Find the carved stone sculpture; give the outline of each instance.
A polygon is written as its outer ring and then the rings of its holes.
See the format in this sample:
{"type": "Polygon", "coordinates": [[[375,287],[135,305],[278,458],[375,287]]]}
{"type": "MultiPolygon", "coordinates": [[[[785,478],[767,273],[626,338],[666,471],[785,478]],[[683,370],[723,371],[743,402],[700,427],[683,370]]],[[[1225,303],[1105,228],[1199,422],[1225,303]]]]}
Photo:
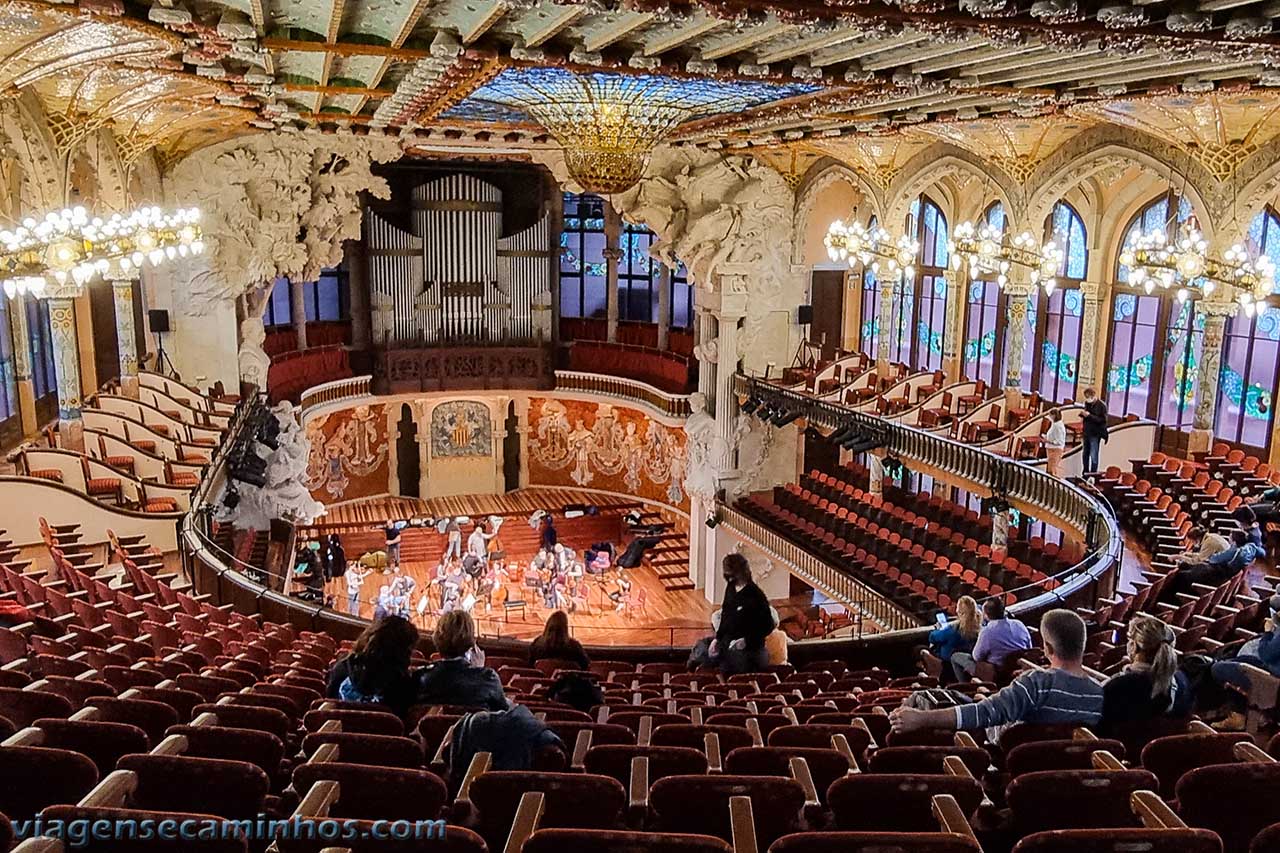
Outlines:
{"type": "Polygon", "coordinates": [[[719,435],[714,417],[707,413],[705,395],[696,392],[689,397],[691,413],[685,423],[687,442],[687,459],[684,486],[687,494],[709,502],[714,499],[720,475],[716,461],[725,458],[727,451],[725,440],[719,435]]]}

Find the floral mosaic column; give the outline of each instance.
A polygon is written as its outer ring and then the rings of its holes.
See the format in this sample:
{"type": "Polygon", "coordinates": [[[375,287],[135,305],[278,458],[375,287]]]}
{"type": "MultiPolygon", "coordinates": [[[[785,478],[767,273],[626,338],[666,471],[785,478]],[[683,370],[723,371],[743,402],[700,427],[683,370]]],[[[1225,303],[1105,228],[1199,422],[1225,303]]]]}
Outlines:
{"type": "Polygon", "coordinates": [[[1077,378],[1078,393],[1082,395],[1085,388],[1098,388],[1098,378],[1096,374],[1098,330],[1102,305],[1101,285],[1095,282],[1083,282],[1080,288],[1083,299],[1083,310],[1081,322],[1081,345],[1078,357],[1077,378]]]}
{"type": "Polygon", "coordinates": [[[83,427],[81,415],[82,395],[78,342],[76,329],[74,300],[68,297],[48,298],[49,315],[54,359],[60,424],[59,429],[61,445],[69,449],[83,449],[83,427]]]}
{"type": "Polygon", "coordinates": [[[1227,319],[1237,313],[1239,305],[1232,301],[1210,299],[1200,303],[1197,308],[1204,317],[1201,359],[1196,380],[1197,392],[1192,431],[1189,440],[1188,449],[1190,453],[1208,452],[1212,444],[1221,369],[1221,362],[1227,319]]]}
{"type": "Polygon", "coordinates": [[[129,279],[112,281],[118,354],[119,358],[121,385],[124,395],[135,399],[139,396],[138,361],[133,306],[133,282],[129,279]]]}
{"type": "Polygon", "coordinates": [[[879,338],[877,348],[877,363],[878,373],[882,376],[888,375],[890,360],[890,343],[892,339],[894,292],[894,281],[886,277],[877,276],[877,285],[879,289],[880,302],[879,307],[879,338]]]}
{"type": "Polygon", "coordinates": [[[30,341],[27,309],[28,303],[24,297],[10,301],[8,310],[12,339],[14,343],[12,363],[17,390],[23,436],[30,436],[39,431],[39,425],[35,412],[35,394],[30,353],[30,341]]]}
{"type": "Polygon", "coordinates": [[[959,382],[962,371],[961,364],[962,320],[965,309],[965,299],[961,289],[962,277],[960,272],[949,267],[944,274],[947,292],[946,310],[944,331],[942,368],[944,372],[946,384],[959,382]]]}
{"type": "Polygon", "coordinates": [[[1021,374],[1027,340],[1026,324],[1029,301],[1032,290],[1030,285],[1018,283],[1010,283],[1004,287],[1007,295],[1006,366],[1004,381],[1005,390],[1021,394],[1021,374]]]}

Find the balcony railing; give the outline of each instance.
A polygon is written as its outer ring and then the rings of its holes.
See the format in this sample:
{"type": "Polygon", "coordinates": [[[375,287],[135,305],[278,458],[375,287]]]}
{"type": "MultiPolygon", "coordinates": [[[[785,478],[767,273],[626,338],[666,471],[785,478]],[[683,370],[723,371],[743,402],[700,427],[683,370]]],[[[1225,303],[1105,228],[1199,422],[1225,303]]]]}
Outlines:
{"type": "Polygon", "coordinates": [[[556,371],[556,389],[615,398],[641,404],[672,418],[687,418],[690,413],[689,399],[688,395],[672,394],[637,380],[599,374],[571,371],[556,371]]]}
{"type": "Polygon", "coordinates": [[[372,377],[368,375],[340,379],[314,386],[303,392],[300,399],[302,411],[304,416],[312,409],[320,405],[336,402],[341,400],[366,396],[370,393],[372,377]]]}

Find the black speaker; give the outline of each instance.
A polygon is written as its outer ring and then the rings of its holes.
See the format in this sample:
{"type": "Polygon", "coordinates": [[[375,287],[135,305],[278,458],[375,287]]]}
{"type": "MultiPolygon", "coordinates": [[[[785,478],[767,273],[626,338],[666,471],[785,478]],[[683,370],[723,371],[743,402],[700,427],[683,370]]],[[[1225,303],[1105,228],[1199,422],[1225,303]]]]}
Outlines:
{"type": "Polygon", "coordinates": [[[148,312],[148,323],[153,333],[167,333],[170,331],[169,320],[169,312],[164,309],[150,309],[148,312]]]}
{"type": "Polygon", "coordinates": [[[799,325],[811,325],[813,321],[813,308],[811,304],[798,305],[797,321],[799,325]]]}

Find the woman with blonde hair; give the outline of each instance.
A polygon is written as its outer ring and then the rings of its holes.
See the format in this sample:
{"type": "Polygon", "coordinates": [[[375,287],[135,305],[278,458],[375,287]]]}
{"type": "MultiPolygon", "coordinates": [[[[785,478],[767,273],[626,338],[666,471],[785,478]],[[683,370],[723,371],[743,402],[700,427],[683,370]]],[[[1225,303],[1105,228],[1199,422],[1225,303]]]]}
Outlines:
{"type": "Polygon", "coordinates": [[[954,653],[969,653],[975,645],[981,625],[981,619],[976,601],[970,595],[960,596],[956,603],[956,620],[931,632],[928,639],[932,650],[943,662],[945,670],[951,670],[951,658],[954,653]]]}
{"type": "Polygon", "coordinates": [[[1185,675],[1179,670],[1177,653],[1174,647],[1176,637],[1172,629],[1157,617],[1142,615],[1131,619],[1127,629],[1127,649],[1130,662],[1124,671],[1108,680],[1103,689],[1104,696],[1101,729],[1112,730],[1119,725],[1141,723],[1165,716],[1180,717],[1189,715],[1193,698],[1185,675]]]}

